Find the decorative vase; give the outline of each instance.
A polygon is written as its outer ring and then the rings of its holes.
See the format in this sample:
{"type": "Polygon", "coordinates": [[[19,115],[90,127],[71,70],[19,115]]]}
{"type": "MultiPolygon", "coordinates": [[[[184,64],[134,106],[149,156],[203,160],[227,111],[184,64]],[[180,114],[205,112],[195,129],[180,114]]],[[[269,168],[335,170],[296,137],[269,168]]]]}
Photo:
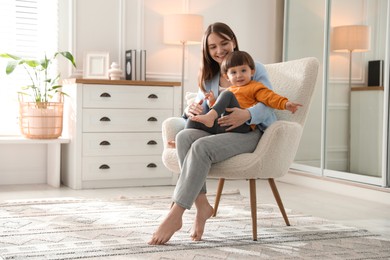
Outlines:
{"type": "Polygon", "coordinates": [[[115,62],[113,62],[110,67],[109,71],[107,72],[109,72],[109,76],[111,80],[119,80],[122,74],[122,70],[120,69],[118,64],[115,62]]]}

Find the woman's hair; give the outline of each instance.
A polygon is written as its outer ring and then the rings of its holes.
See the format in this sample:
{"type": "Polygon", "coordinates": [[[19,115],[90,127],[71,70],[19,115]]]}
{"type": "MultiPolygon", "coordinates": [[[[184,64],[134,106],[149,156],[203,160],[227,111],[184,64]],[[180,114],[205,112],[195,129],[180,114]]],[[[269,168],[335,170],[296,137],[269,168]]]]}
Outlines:
{"type": "Polygon", "coordinates": [[[221,65],[221,72],[222,74],[226,74],[228,70],[229,69],[233,67],[245,65],[247,65],[253,70],[255,70],[255,64],[253,59],[247,52],[243,51],[234,51],[226,56],[221,65]]]}
{"type": "Polygon", "coordinates": [[[208,38],[211,33],[215,33],[220,37],[224,39],[234,41],[235,45],[234,51],[239,50],[238,43],[235,34],[229,26],[225,24],[220,22],[216,22],[208,26],[203,36],[201,50],[202,48],[202,57],[201,61],[199,74],[198,79],[198,84],[201,90],[205,92],[204,83],[205,81],[210,80],[217,74],[220,72],[220,66],[210,55],[208,48],[208,38]]]}

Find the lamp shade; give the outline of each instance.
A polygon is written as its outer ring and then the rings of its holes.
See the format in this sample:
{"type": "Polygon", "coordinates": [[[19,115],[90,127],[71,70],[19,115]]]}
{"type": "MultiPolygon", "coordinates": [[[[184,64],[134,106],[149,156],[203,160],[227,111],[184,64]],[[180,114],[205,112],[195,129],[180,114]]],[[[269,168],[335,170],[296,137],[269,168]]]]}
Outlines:
{"type": "Polygon", "coordinates": [[[363,25],[349,25],[347,26],[338,26],[333,29],[333,45],[332,47],[333,51],[338,52],[352,51],[355,52],[364,52],[370,50],[370,27],[363,25]]]}
{"type": "Polygon", "coordinates": [[[199,15],[191,14],[175,14],[171,15],[164,16],[164,43],[171,44],[196,44],[200,42],[202,38],[203,32],[203,17],[199,15]]]}

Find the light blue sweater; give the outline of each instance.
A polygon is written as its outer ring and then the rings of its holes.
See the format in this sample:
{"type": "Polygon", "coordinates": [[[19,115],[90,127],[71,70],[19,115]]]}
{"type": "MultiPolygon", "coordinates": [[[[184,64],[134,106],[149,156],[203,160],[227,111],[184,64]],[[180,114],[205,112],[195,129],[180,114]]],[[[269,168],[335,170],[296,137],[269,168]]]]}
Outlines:
{"type": "MultiPolygon", "coordinates": [[[[247,110],[250,112],[251,118],[246,124],[253,124],[257,125],[259,129],[263,131],[270,125],[277,120],[276,116],[273,109],[267,106],[260,102],[247,110]]],[[[256,67],[254,76],[251,78],[254,80],[262,83],[270,89],[273,89],[268,77],[268,75],[264,65],[258,62],[254,62],[256,67]]],[[[210,81],[206,81],[204,85],[208,93],[211,89],[217,98],[219,92],[219,81],[220,75],[219,73],[213,77],[210,81]]],[[[200,90],[198,91],[197,100],[200,101],[205,97],[203,92],[200,90]]],[[[203,107],[206,114],[209,110],[209,106],[208,108],[207,102],[203,102],[203,107]]]]}

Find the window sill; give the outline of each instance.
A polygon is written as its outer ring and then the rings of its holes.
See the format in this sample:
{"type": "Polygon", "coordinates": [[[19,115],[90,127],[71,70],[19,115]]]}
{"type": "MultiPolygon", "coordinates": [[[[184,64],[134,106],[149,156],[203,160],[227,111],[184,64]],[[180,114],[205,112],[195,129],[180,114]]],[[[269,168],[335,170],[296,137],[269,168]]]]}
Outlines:
{"type": "Polygon", "coordinates": [[[63,143],[69,143],[70,141],[70,139],[61,137],[56,139],[30,139],[20,136],[0,136],[0,144],[49,144],[54,143],[52,144],[63,143]]]}

